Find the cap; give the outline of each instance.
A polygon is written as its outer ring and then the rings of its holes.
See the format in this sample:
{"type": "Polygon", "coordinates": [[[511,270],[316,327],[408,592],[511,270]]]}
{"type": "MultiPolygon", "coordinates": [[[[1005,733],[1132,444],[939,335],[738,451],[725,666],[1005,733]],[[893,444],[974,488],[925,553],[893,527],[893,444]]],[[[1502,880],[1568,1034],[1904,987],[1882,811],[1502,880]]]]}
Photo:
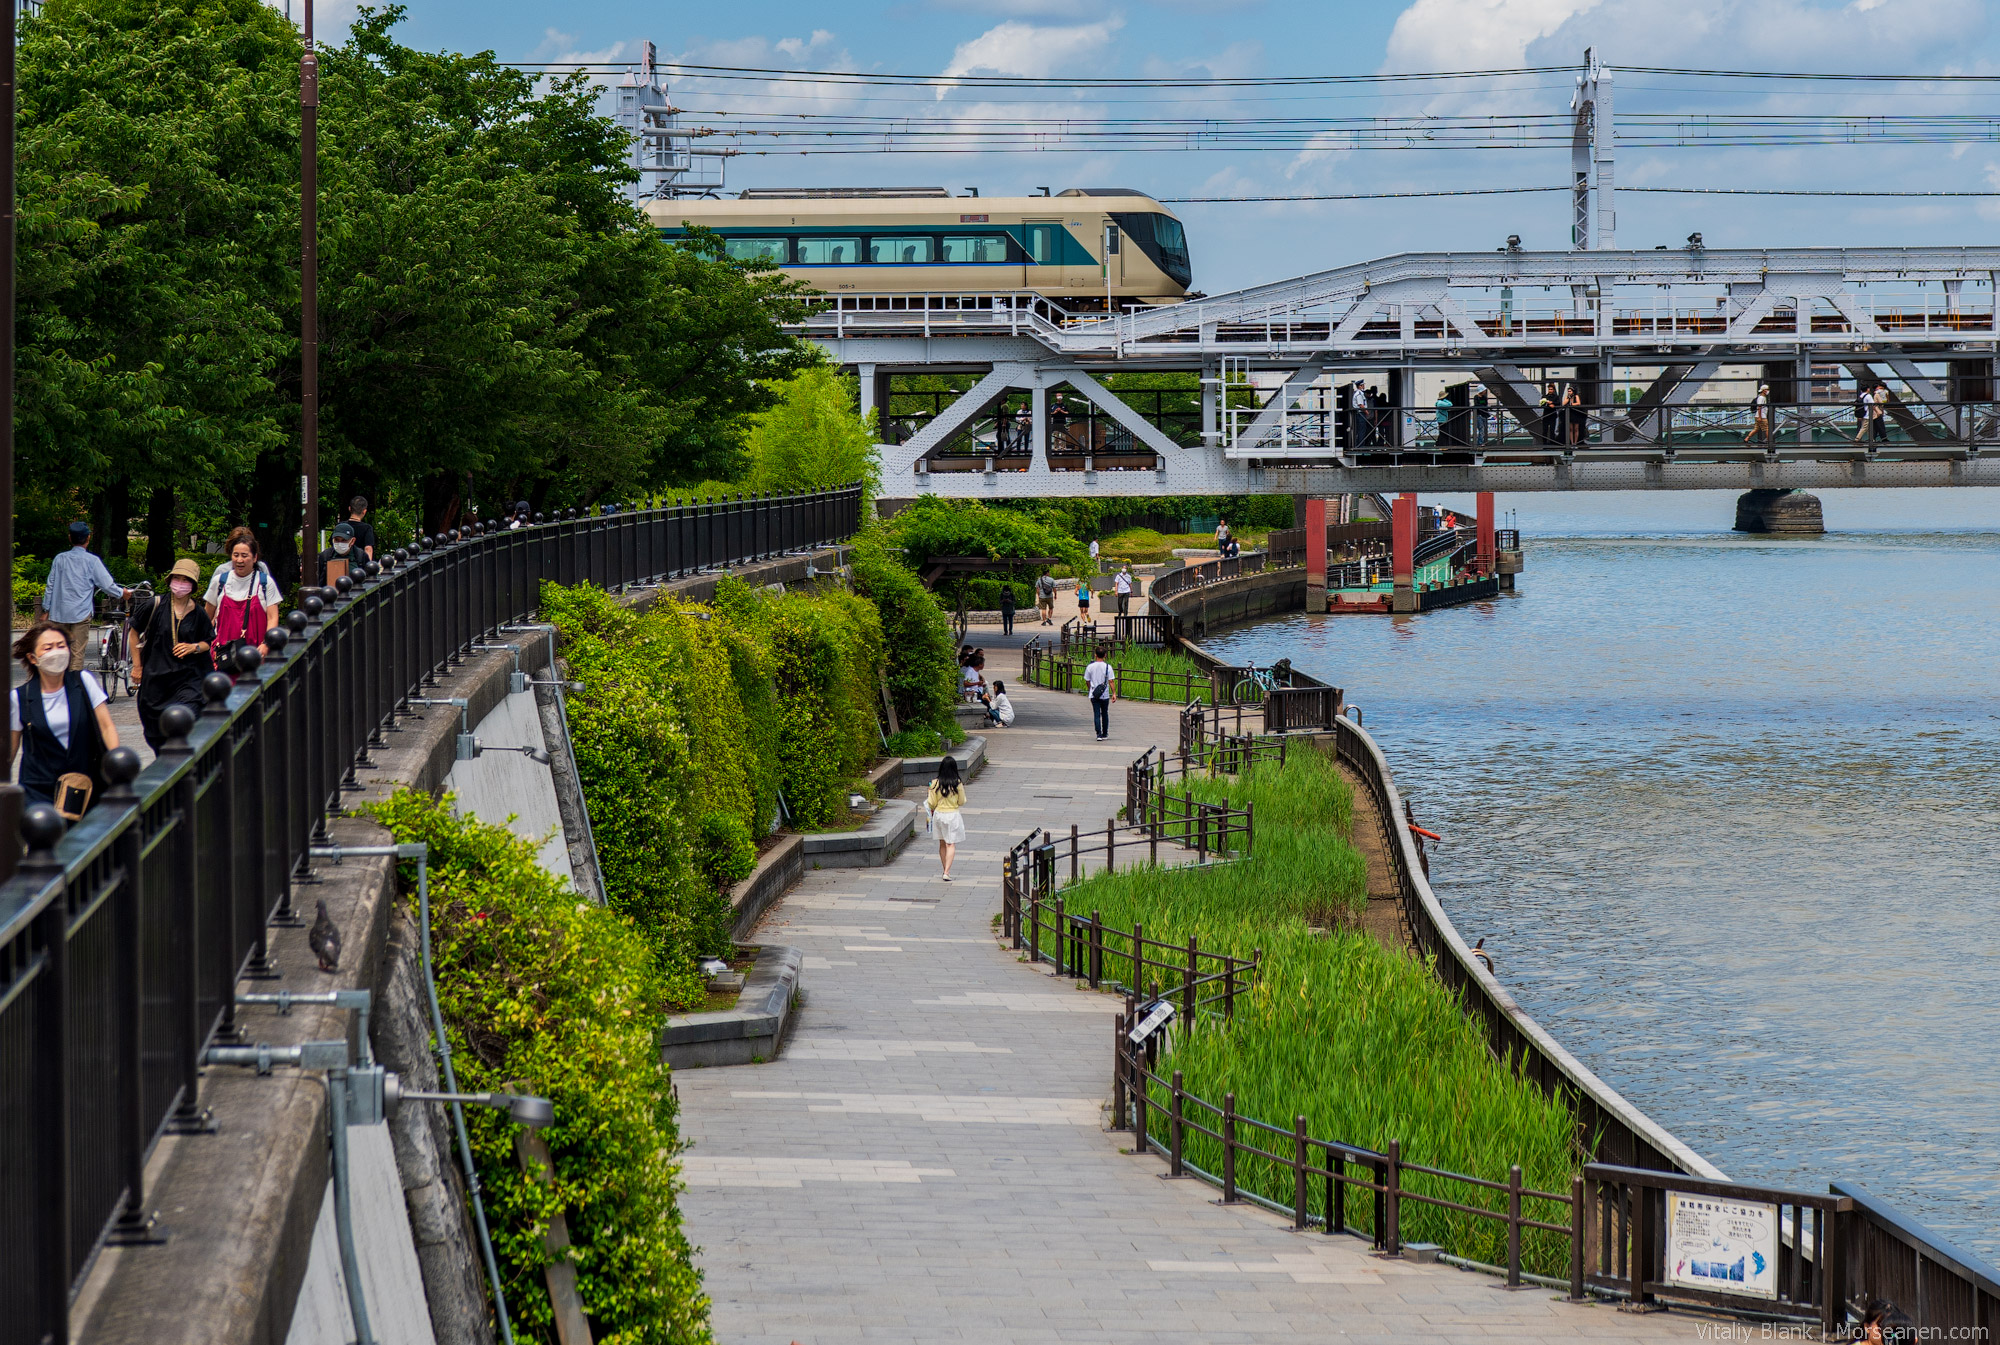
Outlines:
{"type": "Polygon", "coordinates": [[[351,540],[354,535],[354,530],[350,524],[344,521],[335,525],[332,531],[332,537],[337,540],[351,540]]]}
{"type": "Polygon", "coordinates": [[[200,569],[195,559],[184,557],[175,562],[169,573],[171,577],[185,578],[199,585],[201,578],[200,569]]]}
{"type": "Polygon", "coordinates": [[[68,529],[69,535],[74,538],[81,538],[86,537],[92,532],[91,525],[86,521],[78,520],[70,523],[68,529]]]}

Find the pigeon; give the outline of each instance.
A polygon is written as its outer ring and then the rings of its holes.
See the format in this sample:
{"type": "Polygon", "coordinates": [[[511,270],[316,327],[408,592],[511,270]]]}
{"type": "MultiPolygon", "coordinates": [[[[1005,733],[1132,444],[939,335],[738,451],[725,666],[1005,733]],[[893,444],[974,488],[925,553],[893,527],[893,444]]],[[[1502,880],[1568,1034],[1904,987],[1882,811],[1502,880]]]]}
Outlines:
{"type": "Polygon", "coordinates": [[[330,972],[338,969],[338,960],[341,948],[341,933],[331,919],[325,902],[322,898],[317,904],[317,916],[308,933],[308,945],[317,957],[320,970],[330,972]]]}

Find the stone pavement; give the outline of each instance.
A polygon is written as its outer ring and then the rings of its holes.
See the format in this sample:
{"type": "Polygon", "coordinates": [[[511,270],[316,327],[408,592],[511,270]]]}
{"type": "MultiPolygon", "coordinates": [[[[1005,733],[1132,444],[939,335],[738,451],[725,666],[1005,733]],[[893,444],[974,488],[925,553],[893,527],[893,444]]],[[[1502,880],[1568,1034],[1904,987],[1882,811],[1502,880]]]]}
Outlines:
{"type": "MultiPolygon", "coordinates": [[[[1173,741],[1174,709],[1123,702],[1112,710],[1113,741],[1094,742],[1083,698],[1019,686],[1016,727],[988,734],[989,765],[973,784],[952,884],[941,883],[936,849],[923,834],[889,867],[814,871],[765,918],[757,937],[805,949],[804,1005],[780,1058],[762,1065],[678,1072],[687,1183],[681,1206],[713,1303],[714,1337],[725,1345],[798,1342],[1246,1342],[1543,1339],[1646,1341],[1695,1338],[1698,1322],[1680,1314],[1626,1315],[1607,1305],[1565,1305],[1546,1289],[1509,1292],[1491,1276],[1376,1258],[1361,1239],[1292,1232],[1287,1221],[1247,1205],[1220,1208],[1206,1183],[1164,1180],[1161,1160],[1121,1153],[1130,1136],[1104,1130],[1114,997],[1077,991],[998,947],[992,931],[1001,854],[1032,826],[1099,825],[1122,804],[1122,766],[1148,745],[1173,741]]],[[[1035,630],[1019,626],[1011,642],[983,629],[972,637],[997,651],[1035,630]]]]}

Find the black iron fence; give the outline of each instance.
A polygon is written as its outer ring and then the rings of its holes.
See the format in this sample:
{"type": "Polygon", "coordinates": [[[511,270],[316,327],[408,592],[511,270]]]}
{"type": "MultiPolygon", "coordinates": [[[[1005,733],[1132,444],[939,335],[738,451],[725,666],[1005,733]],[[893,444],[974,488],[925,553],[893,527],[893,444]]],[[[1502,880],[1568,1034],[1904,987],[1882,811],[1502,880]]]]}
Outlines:
{"type": "Polygon", "coordinates": [[[236,1040],[234,985],[240,977],[269,976],[267,928],[296,922],[295,885],[310,880],[308,849],[410,703],[486,634],[535,613],[542,580],[614,587],[661,580],[836,542],[859,528],[859,487],[792,496],[745,498],[449,534],[396,553],[324,602],[313,595],[241,663],[236,680],[211,674],[203,714],[171,706],[162,718],[170,738],[143,774],[130,750],[106,754],[107,788],[97,806],[65,834],[49,812],[31,815],[20,869],[0,890],[0,1268],[0,1345],[66,1340],[70,1293],[100,1244],[147,1237],[144,1160],[162,1133],[200,1133],[211,1125],[197,1104],[198,1065],[207,1044],[236,1040]]]}

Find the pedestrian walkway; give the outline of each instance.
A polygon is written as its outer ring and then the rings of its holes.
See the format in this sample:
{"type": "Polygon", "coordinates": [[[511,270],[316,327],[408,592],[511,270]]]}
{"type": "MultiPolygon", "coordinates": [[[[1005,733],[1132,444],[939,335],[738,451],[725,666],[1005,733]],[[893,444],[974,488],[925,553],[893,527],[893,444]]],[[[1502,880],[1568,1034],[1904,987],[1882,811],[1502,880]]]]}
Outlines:
{"type": "Polygon", "coordinates": [[[1033,826],[1099,825],[1123,803],[1122,767],[1148,745],[1173,741],[1173,708],[1122,702],[1112,708],[1110,743],[1094,742],[1084,698],[1020,686],[1016,727],[988,735],[989,766],[973,784],[952,884],[939,882],[936,849],[921,832],[899,861],[882,869],[813,871],[765,917],[757,938],[805,949],[804,1003],[780,1058],[764,1065],[677,1072],[686,1153],[683,1211],[712,1302],[715,1339],[733,1345],[839,1342],[1115,1342],[1484,1341],[1496,1336],[1617,1342],[1694,1339],[1698,1322],[1677,1314],[1625,1315],[1606,1305],[1566,1305],[1544,1288],[1509,1292],[1493,1277],[1375,1257],[1362,1239],[1293,1232],[1288,1221],[1246,1205],[1219,1207],[1209,1185],[1164,1179],[1161,1160],[1124,1153],[1130,1135],[1105,1129],[1115,997],[1079,991],[1003,949],[994,938],[1001,855],[1033,826]]]}

